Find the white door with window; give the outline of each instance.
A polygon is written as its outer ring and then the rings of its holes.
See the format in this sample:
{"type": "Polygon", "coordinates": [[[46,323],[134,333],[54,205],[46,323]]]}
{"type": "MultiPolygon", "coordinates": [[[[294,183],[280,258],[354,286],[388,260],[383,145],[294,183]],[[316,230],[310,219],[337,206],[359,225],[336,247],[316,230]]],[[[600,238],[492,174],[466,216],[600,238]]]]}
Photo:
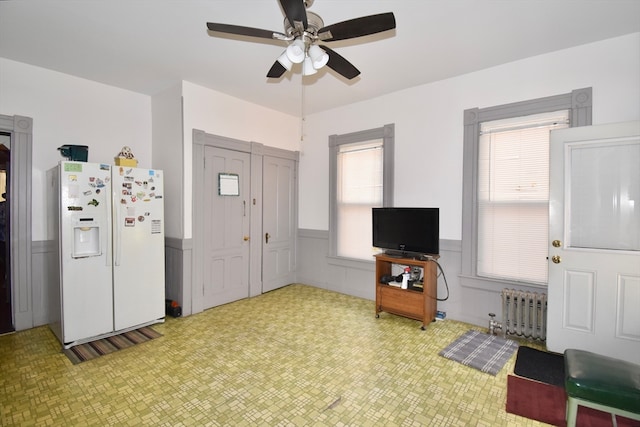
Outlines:
{"type": "Polygon", "coordinates": [[[290,159],[268,156],[264,156],[263,161],[263,230],[262,243],[263,265],[263,278],[262,291],[267,292],[295,282],[295,264],[296,256],[295,252],[296,220],[296,162],[290,159]]]}
{"type": "Polygon", "coordinates": [[[550,173],[548,320],[547,347],[551,351],[560,353],[569,348],[582,349],[640,364],[640,121],[623,123],[563,129],[551,132],[550,173]]]}
{"type": "Polygon", "coordinates": [[[249,297],[249,262],[250,244],[249,240],[250,222],[250,153],[243,152],[208,146],[204,148],[203,222],[203,308],[205,309],[249,297]]]}

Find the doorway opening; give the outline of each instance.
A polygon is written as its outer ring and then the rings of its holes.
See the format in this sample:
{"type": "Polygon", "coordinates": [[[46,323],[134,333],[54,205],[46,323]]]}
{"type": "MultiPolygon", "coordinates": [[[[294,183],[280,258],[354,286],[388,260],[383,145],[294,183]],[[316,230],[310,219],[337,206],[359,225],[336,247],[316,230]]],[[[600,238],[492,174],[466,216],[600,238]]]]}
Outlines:
{"type": "Polygon", "coordinates": [[[14,331],[12,307],[10,257],[10,210],[9,205],[10,201],[9,192],[11,134],[7,133],[0,133],[0,334],[8,333],[14,331]]]}

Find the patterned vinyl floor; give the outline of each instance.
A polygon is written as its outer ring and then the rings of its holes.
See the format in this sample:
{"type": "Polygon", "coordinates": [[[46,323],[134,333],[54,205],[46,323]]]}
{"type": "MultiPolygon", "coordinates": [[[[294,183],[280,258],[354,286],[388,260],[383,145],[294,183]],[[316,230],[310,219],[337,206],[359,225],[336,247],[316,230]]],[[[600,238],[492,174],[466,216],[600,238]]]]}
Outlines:
{"type": "Polygon", "coordinates": [[[0,426],[139,426],[538,426],[543,424],[505,412],[507,374],[513,371],[515,354],[497,376],[485,374],[439,356],[438,352],[471,327],[466,324],[449,320],[434,322],[424,331],[420,331],[420,322],[384,313],[376,320],[373,302],[304,285],[292,285],[269,293],[211,309],[199,314],[179,319],[168,318],[165,323],[153,326],[163,337],[74,366],[61,351],[59,343],[47,326],[0,337],[0,426]]]}

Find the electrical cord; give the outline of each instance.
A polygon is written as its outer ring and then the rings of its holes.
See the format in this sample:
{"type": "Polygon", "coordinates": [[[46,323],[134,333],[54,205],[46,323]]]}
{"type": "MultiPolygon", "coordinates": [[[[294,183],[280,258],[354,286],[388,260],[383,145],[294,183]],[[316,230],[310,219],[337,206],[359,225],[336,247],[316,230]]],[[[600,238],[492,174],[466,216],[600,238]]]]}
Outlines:
{"type": "Polygon", "coordinates": [[[434,259],[433,262],[435,262],[441,274],[437,276],[439,277],[441,275],[443,278],[445,283],[446,291],[447,289],[447,294],[445,298],[437,298],[437,301],[444,301],[448,300],[450,293],[448,283],[444,271],[439,263],[434,259]]]}
{"type": "MultiPolygon", "coordinates": [[[[437,275],[436,280],[436,287],[437,285],[437,281],[438,277],[442,276],[444,280],[446,289],[447,290],[447,294],[445,298],[436,298],[437,301],[447,301],[450,295],[450,292],[446,276],[443,269],[439,263],[432,257],[428,257],[426,260],[434,262],[437,266],[440,272],[441,273],[437,275]]],[[[424,276],[422,280],[424,284],[424,276]]]]}

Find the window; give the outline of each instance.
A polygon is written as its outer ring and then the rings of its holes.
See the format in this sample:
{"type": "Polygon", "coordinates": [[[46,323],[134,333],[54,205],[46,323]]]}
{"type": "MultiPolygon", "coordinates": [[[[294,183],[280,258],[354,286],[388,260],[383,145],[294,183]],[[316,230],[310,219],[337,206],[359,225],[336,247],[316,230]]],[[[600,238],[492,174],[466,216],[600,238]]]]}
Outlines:
{"type": "Polygon", "coordinates": [[[341,135],[333,135],[329,137],[330,165],[330,256],[340,258],[373,261],[371,213],[371,207],[390,206],[392,203],[393,151],[394,125],[386,125],[381,128],[341,135]]]}
{"type": "Polygon", "coordinates": [[[591,88],[586,88],[562,95],[483,109],[465,110],[464,153],[462,273],[461,281],[463,285],[490,289],[514,282],[538,287],[547,285],[548,197],[548,174],[549,132],[560,127],[591,125],[591,88]]]}
{"type": "Polygon", "coordinates": [[[549,138],[551,130],[568,127],[568,109],[555,112],[538,114],[522,117],[484,122],[480,125],[477,192],[478,198],[478,243],[477,274],[482,277],[547,284],[548,275],[546,258],[547,250],[549,187],[549,138]]]}

